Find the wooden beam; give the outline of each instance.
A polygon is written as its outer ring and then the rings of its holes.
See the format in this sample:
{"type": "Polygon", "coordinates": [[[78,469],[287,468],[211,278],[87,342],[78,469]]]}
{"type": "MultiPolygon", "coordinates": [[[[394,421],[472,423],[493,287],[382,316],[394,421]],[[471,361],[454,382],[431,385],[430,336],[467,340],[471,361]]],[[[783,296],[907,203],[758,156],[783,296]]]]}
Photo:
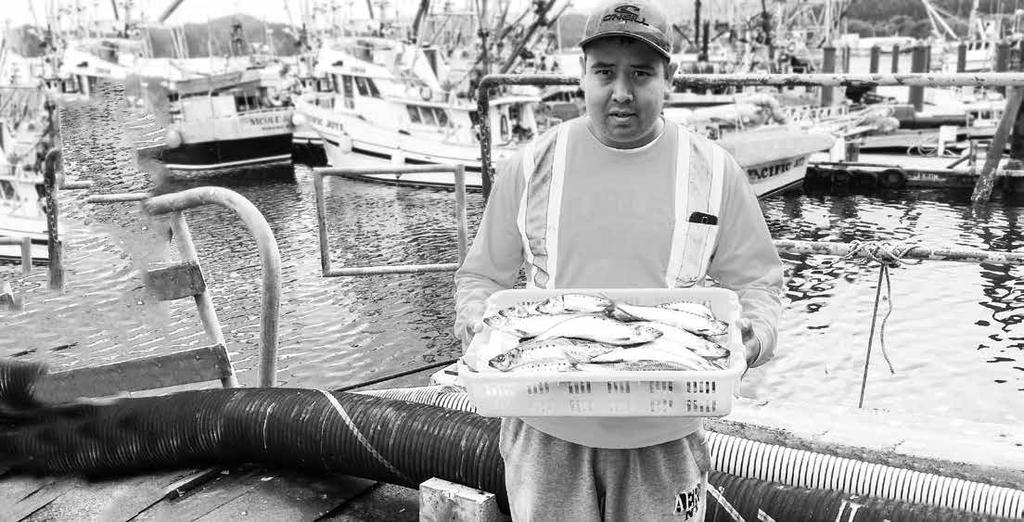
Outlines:
{"type": "Polygon", "coordinates": [[[187,297],[193,297],[201,294],[206,291],[206,284],[201,269],[196,262],[185,262],[148,270],[145,274],[144,279],[147,287],[157,299],[164,301],[175,300],[187,297]]]}
{"type": "Polygon", "coordinates": [[[1014,125],[1024,96],[1024,88],[1018,87],[1008,87],[1007,91],[1005,108],[987,153],[985,162],[974,188],[971,199],[972,203],[983,203],[988,201],[994,186],[996,169],[1003,155],[1010,132],[1014,125]]]}
{"type": "Polygon", "coordinates": [[[62,402],[84,397],[103,397],[125,392],[149,390],[200,382],[223,379],[231,375],[232,371],[225,347],[219,344],[165,355],[144,358],[106,365],[78,369],[45,375],[37,385],[35,395],[40,400],[46,402],[62,402]]]}

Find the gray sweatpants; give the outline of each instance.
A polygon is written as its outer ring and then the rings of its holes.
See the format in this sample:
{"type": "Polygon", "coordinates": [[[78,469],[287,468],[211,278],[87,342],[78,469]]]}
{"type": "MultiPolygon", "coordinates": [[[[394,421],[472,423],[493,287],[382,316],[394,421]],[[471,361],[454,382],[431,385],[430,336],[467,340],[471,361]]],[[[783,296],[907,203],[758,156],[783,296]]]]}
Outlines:
{"type": "Polygon", "coordinates": [[[513,521],[649,521],[653,520],[704,521],[707,471],[710,464],[702,432],[672,442],[636,449],[605,449],[582,446],[540,432],[516,418],[504,418],[501,425],[500,449],[505,465],[506,484],[513,521]]]}

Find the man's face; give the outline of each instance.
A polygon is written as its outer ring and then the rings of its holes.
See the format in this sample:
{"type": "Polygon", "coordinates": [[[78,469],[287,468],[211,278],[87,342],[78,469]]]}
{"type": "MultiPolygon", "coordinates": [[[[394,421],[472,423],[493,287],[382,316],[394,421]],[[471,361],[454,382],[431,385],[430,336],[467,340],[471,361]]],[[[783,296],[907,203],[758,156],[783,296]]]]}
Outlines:
{"type": "Polygon", "coordinates": [[[592,129],[603,144],[617,148],[629,148],[641,146],[653,140],[660,128],[658,124],[664,101],[664,95],[669,86],[674,68],[673,64],[666,70],[663,56],[649,46],[639,41],[623,37],[607,37],[587,44],[582,61],[583,72],[582,85],[587,113],[590,119],[592,129]]]}

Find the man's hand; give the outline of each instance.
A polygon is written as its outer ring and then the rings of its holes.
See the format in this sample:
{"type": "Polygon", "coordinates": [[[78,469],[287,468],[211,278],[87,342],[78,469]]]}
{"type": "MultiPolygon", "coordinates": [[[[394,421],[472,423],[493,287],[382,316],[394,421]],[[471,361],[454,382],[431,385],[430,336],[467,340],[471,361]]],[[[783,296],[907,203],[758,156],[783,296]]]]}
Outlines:
{"type": "Polygon", "coordinates": [[[462,341],[463,347],[463,352],[468,347],[473,337],[482,330],[483,326],[482,321],[485,309],[484,303],[472,303],[466,305],[457,315],[454,327],[456,337],[462,341]]]}
{"type": "Polygon", "coordinates": [[[760,356],[761,349],[760,343],[754,333],[751,321],[747,318],[741,317],[736,324],[740,328],[742,339],[745,349],[746,360],[749,368],[756,360],[760,356]]]}

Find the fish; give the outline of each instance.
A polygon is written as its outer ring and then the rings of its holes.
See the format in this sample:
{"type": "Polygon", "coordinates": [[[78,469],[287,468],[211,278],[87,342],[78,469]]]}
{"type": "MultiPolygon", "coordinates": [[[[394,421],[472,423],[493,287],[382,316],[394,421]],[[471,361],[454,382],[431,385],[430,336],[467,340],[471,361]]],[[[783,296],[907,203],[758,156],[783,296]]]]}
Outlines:
{"type": "Polygon", "coordinates": [[[679,364],[685,366],[691,370],[715,370],[720,368],[709,361],[687,350],[667,350],[645,346],[636,348],[617,350],[592,358],[590,363],[608,363],[650,361],[679,364]]]}
{"type": "Polygon", "coordinates": [[[716,319],[714,314],[710,308],[700,303],[685,301],[674,301],[676,302],[665,303],[658,306],[662,308],[679,311],[692,313],[699,316],[705,317],[711,320],[715,320],[716,319]]]}
{"type": "Polygon", "coordinates": [[[623,303],[615,303],[614,307],[609,310],[609,315],[613,318],[625,322],[652,321],[666,324],[689,331],[696,334],[713,336],[725,334],[728,330],[728,323],[719,320],[687,311],[659,306],[649,306],[631,305],[623,303]]]}
{"type": "Polygon", "coordinates": [[[533,340],[521,343],[507,351],[492,358],[488,363],[491,367],[503,371],[508,371],[521,365],[540,360],[563,358],[571,362],[585,362],[596,356],[613,351],[616,347],[591,341],[563,338],[555,338],[543,340],[533,340]]]}
{"type": "Polygon", "coordinates": [[[687,365],[670,361],[642,360],[635,361],[621,361],[597,363],[581,363],[576,366],[582,371],[606,371],[610,370],[621,371],[691,371],[694,369],[687,365]]]}
{"type": "Polygon", "coordinates": [[[581,315],[565,321],[560,322],[536,336],[537,340],[549,339],[560,337],[589,340],[619,346],[637,345],[650,342],[661,336],[661,332],[650,327],[626,324],[603,315],[581,315]]]}
{"type": "Polygon", "coordinates": [[[544,312],[539,311],[537,307],[544,303],[542,300],[537,302],[529,302],[521,303],[501,309],[497,313],[500,315],[508,317],[526,317],[534,315],[542,315],[544,312]]]}
{"type": "Polygon", "coordinates": [[[483,321],[487,326],[516,336],[520,338],[533,338],[561,323],[580,316],[580,314],[566,314],[552,315],[542,314],[518,316],[514,315],[505,315],[499,314],[486,317],[483,321]]]}
{"type": "Polygon", "coordinates": [[[602,313],[613,305],[613,302],[608,298],[586,294],[574,294],[570,293],[551,297],[538,305],[537,310],[542,313],[554,314],[575,313],[602,313]]]}
{"type": "Polygon", "coordinates": [[[541,359],[529,362],[515,367],[510,370],[512,372],[569,372],[579,371],[577,364],[564,358],[541,359]]]}
{"type": "Polygon", "coordinates": [[[639,322],[634,324],[648,326],[657,329],[664,334],[655,342],[667,349],[687,349],[707,359],[714,359],[727,358],[730,354],[730,350],[713,341],[684,329],[658,322],[639,322]]]}

